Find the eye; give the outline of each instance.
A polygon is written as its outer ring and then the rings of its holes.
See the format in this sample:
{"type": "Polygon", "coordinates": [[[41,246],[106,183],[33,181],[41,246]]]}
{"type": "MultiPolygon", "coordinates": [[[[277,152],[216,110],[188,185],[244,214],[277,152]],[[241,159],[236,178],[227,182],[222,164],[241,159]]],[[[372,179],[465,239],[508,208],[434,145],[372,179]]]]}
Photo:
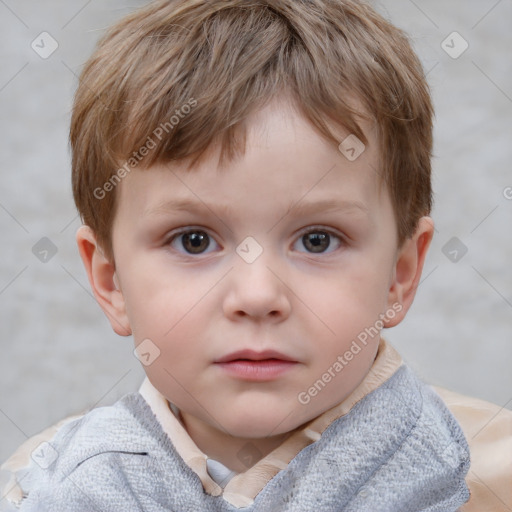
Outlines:
{"type": "Polygon", "coordinates": [[[188,230],[183,230],[172,235],[166,244],[170,245],[179,252],[193,255],[205,253],[210,246],[213,239],[212,240],[206,231],[198,229],[192,229],[188,230]]]}
{"type": "Polygon", "coordinates": [[[297,241],[297,243],[302,243],[308,252],[315,254],[324,253],[329,253],[335,250],[341,246],[342,242],[340,237],[329,231],[319,228],[309,228],[309,230],[303,233],[297,241]]]}

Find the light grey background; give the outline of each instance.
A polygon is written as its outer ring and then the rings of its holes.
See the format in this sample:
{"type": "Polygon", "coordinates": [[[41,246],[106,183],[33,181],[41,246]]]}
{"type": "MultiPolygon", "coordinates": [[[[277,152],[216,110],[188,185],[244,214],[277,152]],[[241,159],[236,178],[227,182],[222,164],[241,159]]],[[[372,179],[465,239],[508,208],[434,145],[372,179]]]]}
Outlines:
{"type": "MultiPolygon", "coordinates": [[[[132,0],[76,0],[58,1],[0,0],[0,167],[0,388],[0,461],[28,437],[60,419],[93,406],[112,403],[127,392],[136,390],[145,375],[132,353],[132,340],[116,336],[90,294],[86,277],[75,246],[74,233],[80,224],[72,201],[67,133],[76,77],[105,27],[145,2],[132,0]],[[31,47],[31,42],[45,30],[60,44],[48,59],[42,59],[31,47]],[[58,252],[45,263],[36,258],[31,249],[44,237],[50,238],[58,252]]],[[[512,407],[512,201],[505,197],[512,186],[512,75],[510,50],[512,46],[512,0],[417,0],[383,0],[377,4],[378,9],[410,34],[428,72],[437,111],[434,180],[436,203],[433,215],[437,230],[415,303],[405,322],[384,334],[400,350],[405,360],[428,382],[512,407]],[[470,44],[468,50],[455,60],[440,45],[455,30],[470,44]],[[469,250],[458,262],[452,262],[442,250],[451,237],[457,237],[469,250]]],[[[462,41],[453,35],[446,42],[456,52],[462,41]]]]}

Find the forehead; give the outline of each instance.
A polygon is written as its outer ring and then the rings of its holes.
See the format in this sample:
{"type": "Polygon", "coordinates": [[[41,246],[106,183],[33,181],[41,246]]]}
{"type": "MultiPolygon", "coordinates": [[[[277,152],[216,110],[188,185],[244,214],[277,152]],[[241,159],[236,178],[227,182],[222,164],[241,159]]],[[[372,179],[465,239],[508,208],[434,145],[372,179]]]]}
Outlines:
{"type": "Polygon", "coordinates": [[[188,170],[184,164],[158,164],[147,169],[133,171],[123,182],[118,190],[120,211],[130,210],[134,214],[142,217],[174,208],[189,210],[194,204],[204,209],[213,204],[227,214],[248,211],[269,219],[293,208],[304,210],[313,203],[322,203],[324,207],[337,203],[349,209],[371,212],[378,209],[381,198],[377,136],[369,122],[360,122],[369,141],[366,147],[342,127],[336,127],[342,150],[322,137],[309,122],[285,102],[274,102],[247,118],[247,141],[245,152],[233,160],[219,165],[219,148],[215,148],[195,168],[188,170]]]}

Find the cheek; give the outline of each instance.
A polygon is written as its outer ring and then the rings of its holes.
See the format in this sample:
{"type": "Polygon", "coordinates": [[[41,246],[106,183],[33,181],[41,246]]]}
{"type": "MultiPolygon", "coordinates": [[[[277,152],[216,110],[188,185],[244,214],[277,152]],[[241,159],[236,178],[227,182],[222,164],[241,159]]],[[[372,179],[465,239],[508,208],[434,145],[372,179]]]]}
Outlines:
{"type": "Polygon", "coordinates": [[[203,279],[195,277],[185,270],[177,269],[170,273],[168,265],[133,265],[128,277],[123,283],[123,291],[127,310],[136,342],[148,337],[154,337],[161,340],[165,343],[174,337],[175,333],[182,335],[184,330],[192,334],[200,324],[199,319],[204,313],[204,309],[216,283],[212,276],[203,279]]]}
{"type": "Polygon", "coordinates": [[[144,370],[153,384],[167,396],[179,401],[189,399],[186,389],[192,391],[201,381],[201,371],[206,365],[209,359],[208,348],[208,336],[204,329],[208,324],[206,320],[211,311],[206,311],[207,301],[201,301],[203,294],[191,293],[176,293],[167,289],[153,290],[154,294],[147,290],[130,304],[135,312],[133,316],[133,335],[136,347],[149,338],[158,356],[149,365],[145,365],[144,370]]]}
{"type": "Polygon", "coordinates": [[[357,335],[358,331],[373,324],[385,307],[388,293],[389,277],[377,269],[371,272],[363,271],[354,268],[328,280],[321,285],[317,282],[308,287],[305,294],[308,298],[306,304],[326,323],[326,331],[333,330],[335,336],[357,335]]]}

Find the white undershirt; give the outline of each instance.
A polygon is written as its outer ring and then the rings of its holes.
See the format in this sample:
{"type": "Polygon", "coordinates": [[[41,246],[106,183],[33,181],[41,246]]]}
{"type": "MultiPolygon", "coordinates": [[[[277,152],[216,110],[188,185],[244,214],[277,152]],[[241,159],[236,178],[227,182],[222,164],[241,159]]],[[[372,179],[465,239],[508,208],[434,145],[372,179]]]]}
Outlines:
{"type": "MultiPolygon", "coordinates": [[[[221,463],[211,458],[207,458],[206,463],[208,473],[213,480],[221,487],[224,488],[233,477],[237,475],[237,473],[231,470],[221,463]]],[[[180,412],[176,405],[169,402],[170,409],[178,420],[183,426],[183,423],[181,419],[180,412]]]]}

